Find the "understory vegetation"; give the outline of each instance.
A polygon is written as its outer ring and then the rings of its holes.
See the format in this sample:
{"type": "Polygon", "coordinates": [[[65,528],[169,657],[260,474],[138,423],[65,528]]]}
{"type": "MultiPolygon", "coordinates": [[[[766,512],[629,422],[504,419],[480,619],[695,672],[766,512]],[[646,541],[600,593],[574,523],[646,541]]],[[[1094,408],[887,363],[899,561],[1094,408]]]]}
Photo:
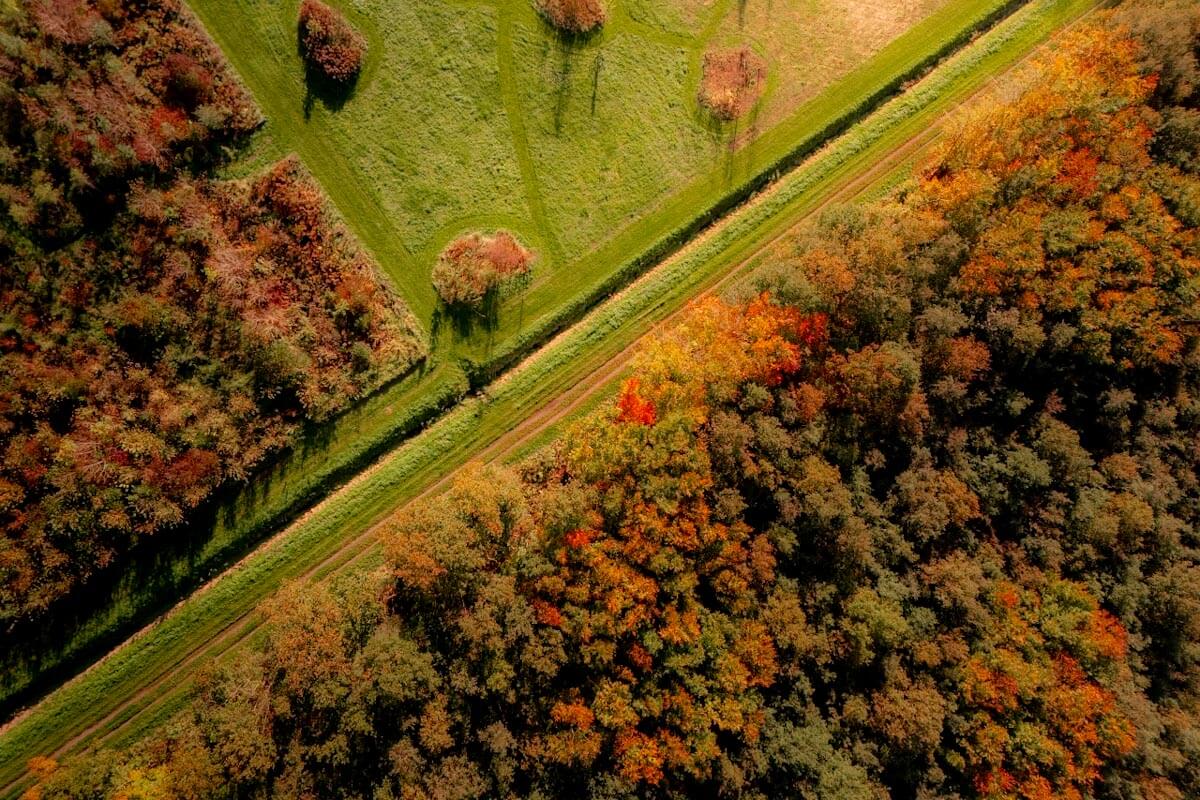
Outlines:
{"type": "Polygon", "coordinates": [[[1032,68],[1011,100],[984,105],[963,121],[897,198],[870,206],[836,208],[780,245],[742,303],[706,299],[644,352],[618,398],[518,470],[469,468],[450,491],[394,518],[383,535],[384,568],[334,583],[294,584],[270,603],[264,648],[209,671],[185,712],[135,748],[31,765],[41,780],[31,797],[544,797],[1085,798],[1180,800],[1200,794],[1200,477],[1200,338],[1195,315],[1200,287],[1200,144],[1195,85],[1200,15],[1187,4],[1147,2],[1118,13],[1138,40],[1103,26],[1074,31],[1032,68]]]}
{"type": "Polygon", "coordinates": [[[241,480],[290,443],[305,423],[327,419],[373,386],[407,371],[426,351],[415,321],[395,292],[380,282],[374,265],[330,212],[320,189],[294,158],[284,159],[250,179],[218,181],[214,172],[243,146],[261,117],[213,45],[177,1],[78,2],[31,2],[15,10],[0,9],[0,279],[0,425],[0,629],[29,624],[96,572],[116,562],[142,540],[185,524],[189,513],[229,481],[241,480]]]}

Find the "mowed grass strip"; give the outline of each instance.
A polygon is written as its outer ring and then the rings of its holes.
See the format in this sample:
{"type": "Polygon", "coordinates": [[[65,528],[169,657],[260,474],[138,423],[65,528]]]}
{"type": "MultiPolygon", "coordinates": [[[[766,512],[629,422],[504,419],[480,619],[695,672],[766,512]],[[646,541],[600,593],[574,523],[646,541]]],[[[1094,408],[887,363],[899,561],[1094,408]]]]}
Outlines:
{"type": "Polygon", "coordinates": [[[572,385],[578,383],[701,290],[729,272],[843,184],[938,118],[993,75],[1016,61],[1051,32],[1094,5],[1097,0],[1036,0],[932,73],[909,92],[880,110],[695,244],[618,295],[493,386],[486,396],[471,398],[426,431],[382,459],[364,480],[354,483],[200,593],[182,603],[159,624],[47,698],[0,735],[0,783],[6,796],[16,796],[28,782],[22,778],[28,757],[54,751],[83,731],[109,716],[113,719],[77,743],[74,750],[99,741],[127,741],[143,734],[182,704],[193,667],[171,674],[172,667],[198,651],[208,658],[220,656],[238,641],[248,640],[258,626],[252,608],[284,580],[307,573],[335,554],[334,566],[371,552],[370,527],[572,385]],[[241,626],[234,641],[209,644],[234,623],[241,626]],[[139,690],[166,674],[170,676],[157,691],[139,696],[139,690]]]}

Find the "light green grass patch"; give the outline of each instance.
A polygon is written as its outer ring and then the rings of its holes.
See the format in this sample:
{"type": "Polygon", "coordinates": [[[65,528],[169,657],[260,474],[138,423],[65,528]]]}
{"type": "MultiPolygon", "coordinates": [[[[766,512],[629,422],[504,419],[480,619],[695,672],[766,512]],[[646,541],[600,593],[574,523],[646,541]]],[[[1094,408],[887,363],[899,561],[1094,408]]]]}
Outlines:
{"type": "Polygon", "coordinates": [[[428,276],[432,260],[443,243],[439,233],[461,221],[493,214],[529,218],[522,178],[501,93],[497,46],[499,11],[487,5],[438,2],[393,3],[382,0],[344,4],[352,21],[369,36],[369,56],[363,73],[347,97],[309,96],[296,40],[297,0],[198,0],[191,5],[253,92],[269,121],[267,132],[280,152],[298,151],[357,235],[374,254],[420,319],[428,322],[436,301],[428,276]]]}
{"type": "Polygon", "coordinates": [[[693,38],[702,34],[718,2],[728,4],[729,0],[636,0],[621,0],[617,7],[617,14],[624,13],[633,23],[674,36],[693,38]]]}
{"type": "MultiPolygon", "coordinates": [[[[570,46],[547,41],[540,28],[519,21],[513,39],[515,68],[533,163],[541,179],[541,190],[554,234],[568,254],[582,254],[655,207],[665,197],[700,170],[719,164],[723,148],[696,120],[688,90],[689,51],[624,32],[612,34],[599,46],[570,46]]],[[[553,294],[531,300],[537,305],[553,303],[553,294]]]]}

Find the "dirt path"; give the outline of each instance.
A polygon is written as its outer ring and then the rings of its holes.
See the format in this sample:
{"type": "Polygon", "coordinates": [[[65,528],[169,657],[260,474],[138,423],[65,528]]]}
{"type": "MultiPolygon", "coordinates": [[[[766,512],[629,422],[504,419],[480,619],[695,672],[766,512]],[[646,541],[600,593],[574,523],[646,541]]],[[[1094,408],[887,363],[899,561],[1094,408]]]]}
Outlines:
{"type": "MultiPolygon", "coordinates": [[[[1034,50],[945,111],[937,123],[918,132],[864,170],[826,190],[829,194],[814,207],[795,218],[788,226],[734,263],[696,297],[717,293],[743,274],[744,268],[790,233],[795,226],[835,204],[851,200],[935,141],[942,133],[945,121],[1032,57],[1034,50]]],[[[538,408],[534,412],[479,451],[471,460],[489,463],[511,456],[551,427],[572,415],[624,369],[644,343],[677,319],[687,309],[687,304],[664,317],[585,377],[538,408]]],[[[106,743],[166,698],[141,704],[153,693],[184,674],[202,659],[219,659],[249,637],[262,624],[253,609],[233,620],[216,634],[193,648],[101,719],[83,729],[49,754],[57,758],[68,753],[118,718],[129,714],[120,724],[96,739],[106,743]]],[[[264,549],[290,533],[378,471],[392,454],[392,450],[363,470],[250,553],[198,589],[158,619],[144,627],[66,684],[80,680],[99,664],[138,641],[183,604],[206,591],[264,549]]],[[[335,565],[342,570],[358,561],[369,549],[387,519],[369,526],[296,578],[305,580],[335,565]]],[[[633,291],[643,281],[704,242],[730,220],[727,216],[700,232],[694,239],[591,312],[580,324],[626,292],[633,291]]],[[[453,478],[454,469],[396,508],[392,513],[444,490],[453,478]]],[[[495,382],[498,387],[554,345],[566,332],[555,337],[495,382]]],[[[733,213],[743,213],[747,207],[764,201],[780,186],[783,176],[733,213]]],[[[788,173],[803,169],[826,153],[824,146],[788,173]]],[[[0,728],[0,735],[32,710],[27,709],[0,728]]],[[[21,779],[0,788],[0,795],[9,794],[21,779]]],[[[1077,26],[1087,13],[1067,27],[1077,26]]]]}

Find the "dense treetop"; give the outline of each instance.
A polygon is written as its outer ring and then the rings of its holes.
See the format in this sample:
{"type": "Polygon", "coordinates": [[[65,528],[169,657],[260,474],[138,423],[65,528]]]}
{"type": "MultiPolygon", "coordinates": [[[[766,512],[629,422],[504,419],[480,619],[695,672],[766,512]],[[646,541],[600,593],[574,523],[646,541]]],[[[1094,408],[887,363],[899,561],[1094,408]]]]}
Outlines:
{"type": "Polygon", "coordinates": [[[348,82],[356,78],[366,57],[367,42],[364,36],[354,28],[339,11],[318,0],[302,0],[299,11],[298,28],[300,43],[307,61],[325,77],[336,82],[348,82]]]}

